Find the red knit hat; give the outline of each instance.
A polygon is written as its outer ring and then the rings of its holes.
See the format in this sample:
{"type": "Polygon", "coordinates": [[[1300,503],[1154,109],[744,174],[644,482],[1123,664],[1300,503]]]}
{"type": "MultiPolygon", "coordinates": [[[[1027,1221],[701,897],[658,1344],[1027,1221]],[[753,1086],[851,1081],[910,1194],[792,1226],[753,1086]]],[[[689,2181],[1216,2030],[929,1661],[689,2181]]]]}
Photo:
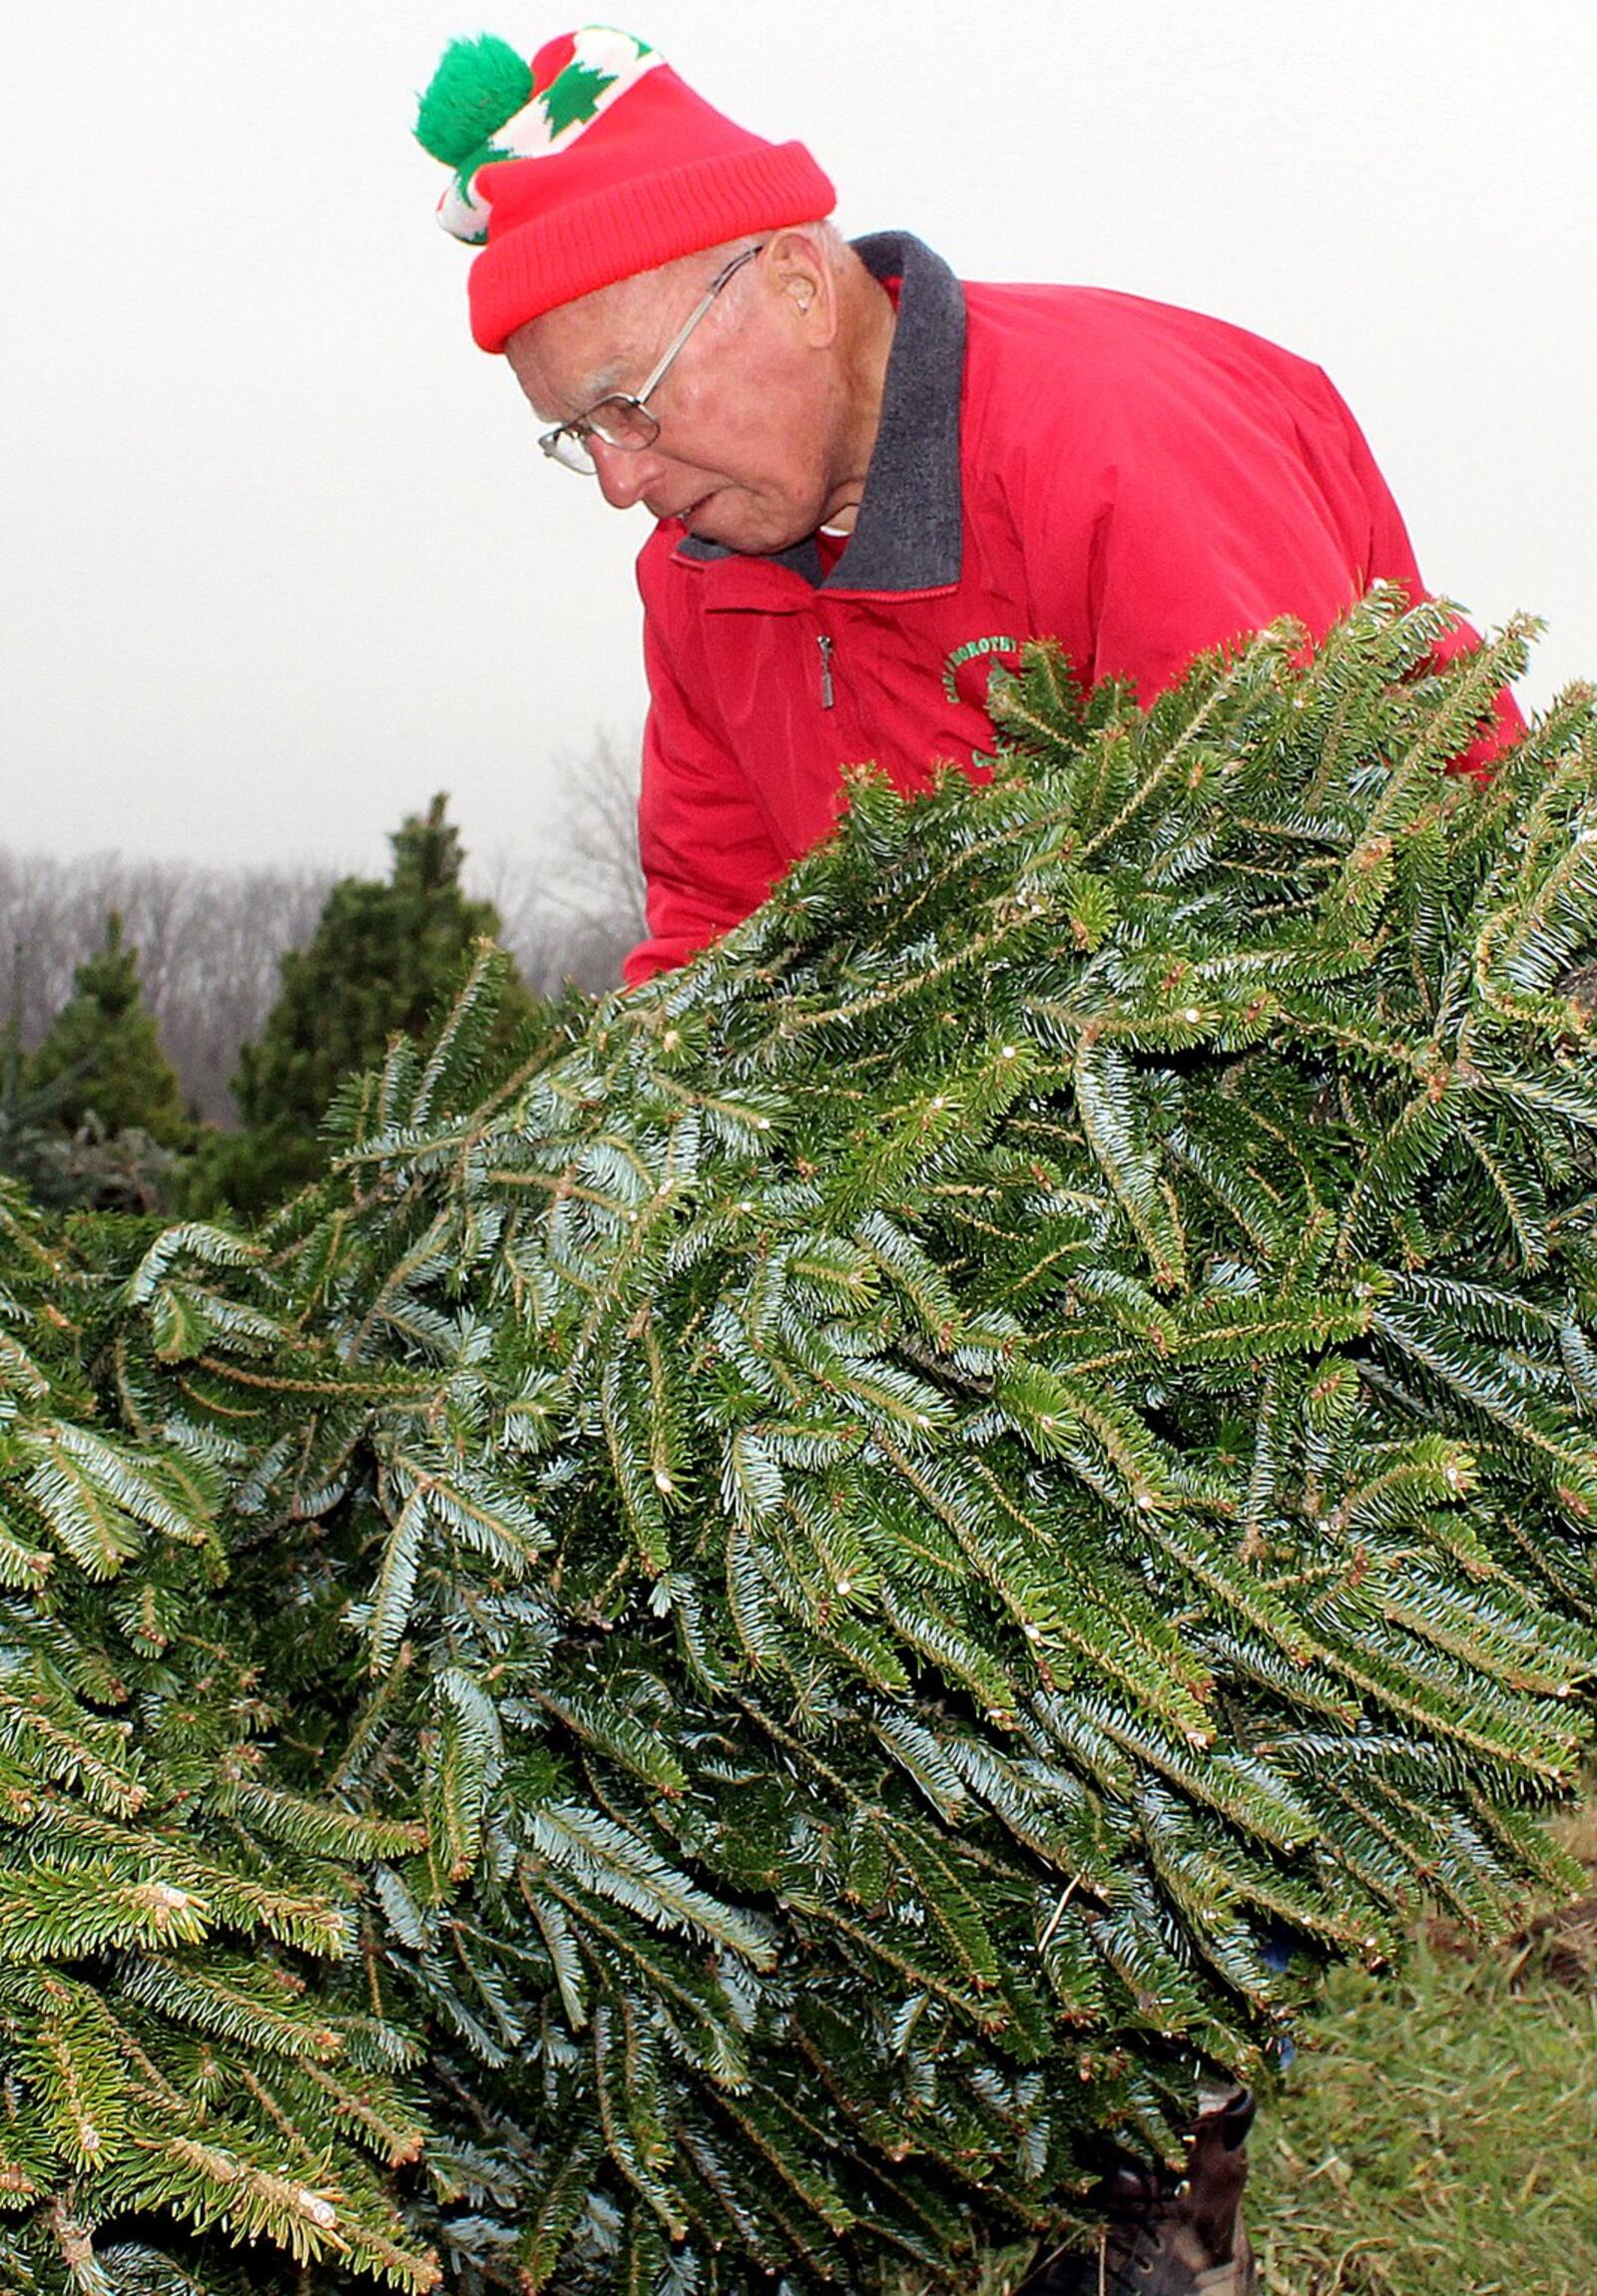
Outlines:
{"type": "Polygon", "coordinates": [[[732,239],[825,217],[836,203],[833,187],[801,144],[768,144],[709,107],[645,42],[604,27],[587,27],[547,43],[528,66],[508,44],[493,38],[452,43],[420,103],[415,133],[425,149],[457,171],[438,209],[444,229],[484,249],[470,268],[472,334],[483,349],[494,352],[526,321],[604,285],[732,239]]]}

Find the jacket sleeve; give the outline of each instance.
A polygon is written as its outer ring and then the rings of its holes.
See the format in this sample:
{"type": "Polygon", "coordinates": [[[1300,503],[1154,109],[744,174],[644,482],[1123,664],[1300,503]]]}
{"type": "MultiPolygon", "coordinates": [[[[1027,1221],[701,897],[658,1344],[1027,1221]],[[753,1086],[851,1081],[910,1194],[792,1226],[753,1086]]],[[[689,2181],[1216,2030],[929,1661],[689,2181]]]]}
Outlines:
{"type": "Polygon", "coordinates": [[[679,965],[750,914],[764,899],[785,866],[739,762],[708,719],[705,702],[695,703],[676,657],[684,651],[651,601],[652,583],[640,569],[646,609],[644,642],[650,705],[644,736],[639,821],[641,861],[645,878],[648,937],[624,960],[624,979],[632,986],[679,965]]]}
{"type": "MultiPolygon", "coordinates": [[[[1177,681],[1194,656],[1292,614],[1318,639],[1376,580],[1400,582],[1415,599],[1426,595],[1402,519],[1354,420],[1325,376],[1305,366],[1302,391],[1275,396],[1216,388],[1188,393],[1127,389],[1100,436],[1088,493],[1074,473],[1062,488],[1036,457],[1027,470],[1031,514],[1023,525],[1037,628],[1058,629],[1072,602],[1047,595],[1072,558],[1080,581],[1085,540],[1086,615],[1076,599],[1074,627],[1085,634],[1088,657],[1079,666],[1090,683],[1114,676],[1130,679],[1145,703],[1177,681]],[[1075,549],[1063,530],[1074,523],[1075,549]]],[[[1453,764],[1479,771],[1523,722],[1507,692],[1499,697],[1496,725],[1453,764]]],[[[1462,623],[1440,652],[1480,643],[1462,623]]]]}

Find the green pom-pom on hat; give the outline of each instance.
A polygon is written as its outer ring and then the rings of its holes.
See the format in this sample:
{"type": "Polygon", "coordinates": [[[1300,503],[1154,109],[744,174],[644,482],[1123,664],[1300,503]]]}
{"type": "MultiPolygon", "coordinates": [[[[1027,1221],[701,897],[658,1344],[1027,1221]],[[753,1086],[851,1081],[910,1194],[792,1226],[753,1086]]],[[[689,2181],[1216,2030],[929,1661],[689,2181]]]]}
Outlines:
{"type": "Polygon", "coordinates": [[[529,64],[506,42],[492,35],[451,42],[418,104],[415,138],[430,155],[457,170],[529,102],[534,84],[529,64]]]}

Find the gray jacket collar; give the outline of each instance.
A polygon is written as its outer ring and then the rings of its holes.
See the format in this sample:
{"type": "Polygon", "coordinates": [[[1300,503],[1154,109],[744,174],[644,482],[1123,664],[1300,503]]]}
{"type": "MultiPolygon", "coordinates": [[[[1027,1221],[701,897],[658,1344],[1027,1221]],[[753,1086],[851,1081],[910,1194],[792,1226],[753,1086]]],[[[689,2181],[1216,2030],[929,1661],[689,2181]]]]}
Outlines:
{"type": "MultiPolygon", "coordinates": [[[[785,566],[814,587],[841,592],[920,592],[956,586],[961,570],[960,402],[964,363],[965,309],[962,289],[944,260],[910,234],[881,232],[851,242],[875,278],[900,278],[897,317],[885,378],[880,422],[852,535],[842,557],[823,580],[813,536],[764,562],[785,566]]],[[[739,554],[690,534],[679,548],[683,556],[716,561],[739,554]]]]}

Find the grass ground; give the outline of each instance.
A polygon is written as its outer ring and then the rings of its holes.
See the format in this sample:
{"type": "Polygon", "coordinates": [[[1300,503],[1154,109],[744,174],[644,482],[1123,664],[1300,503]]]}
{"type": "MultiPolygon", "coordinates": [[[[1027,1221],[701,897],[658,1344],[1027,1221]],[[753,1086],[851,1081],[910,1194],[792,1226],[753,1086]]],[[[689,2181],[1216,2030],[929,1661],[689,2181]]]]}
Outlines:
{"type": "MultiPolygon", "coordinates": [[[[1249,2214],[1270,2296],[1597,2296],[1597,1899],[1596,1895],[1511,1948],[1478,1953],[1442,1924],[1426,1925],[1403,1978],[1382,1983],[1344,1973],[1335,1983],[1283,2096],[1262,2117],[1253,2141],[1249,2214]]],[[[1597,1870],[1597,1806],[1570,1829],[1571,1846],[1597,1870]]]]}
{"type": "MultiPolygon", "coordinates": [[[[1380,1980],[1346,1971],[1334,1979],[1282,2094],[1265,2102],[1250,2143],[1251,2177],[1246,2211],[1268,2296],[1597,2296],[1597,1801],[1594,1795],[1581,1816],[1558,1829],[1591,1874],[1592,1894],[1506,1947],[1479,1949],[1441,1922],[1425,1924],[1402,1976],[1380,1980]]],[[[974,2296],[1006,2296],[1026,2269],[1024,2251],[991,2257],[974,2296]]]]}

